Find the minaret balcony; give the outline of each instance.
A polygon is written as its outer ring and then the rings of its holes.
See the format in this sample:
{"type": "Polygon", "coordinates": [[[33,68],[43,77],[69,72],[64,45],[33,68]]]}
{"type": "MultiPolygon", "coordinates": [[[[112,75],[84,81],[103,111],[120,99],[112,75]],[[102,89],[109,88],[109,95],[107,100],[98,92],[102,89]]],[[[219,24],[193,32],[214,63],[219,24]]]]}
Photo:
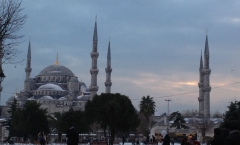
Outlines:
{"type": "Polygon", "coordinates": [[[98,91],[98,86],[90,86],[89,89],[91,91],[98,91]]]}
{"type": "Polygon", "coordinates": [[[211,72],[211,69],[208,69],[204,68],[202,72],[203,72],[204,75],[208,74],[208,76],[211,72]]]}
{"type": "Polygon", "coordinates": [[[203,87],[203,83],[198,83],[199,88],[202,87],[203,87]]]}
{"type": "Polygon", "coordinates": [[[92,58],[98,58],[99,54],[98,52],[92,52],[90,53],[91,57],[92,58]]]}
{"type": "Polygon", "coordinates": [[[203,92],[210,92],[211,91],[211,87],[203,87],[203,92]]]}
{"type": "Polygon", "coordinates": [[[106,73],[111,73],[112,72],[112,68],[105,68],[106,73]]]}
{"type": "Polygon", "coordinates": [[[112,82],[105,82],[105,86],[112,86],[112,82]]]}
{"type": "Polygon", "coordinates": [[[203,97],[198,97],[198,101],[201,102],[204,100],[203,97]]]}
{"type": "Polygon", "coordinates": [[[25,68],[25,72],[31,72],[32,70],[32,68],[25,68]]]}
{"type": "Polygon", "coordinates": [[[90,73],[93,74],[98,74],[99,70],[97,69],[90,69],[90,73]]]}

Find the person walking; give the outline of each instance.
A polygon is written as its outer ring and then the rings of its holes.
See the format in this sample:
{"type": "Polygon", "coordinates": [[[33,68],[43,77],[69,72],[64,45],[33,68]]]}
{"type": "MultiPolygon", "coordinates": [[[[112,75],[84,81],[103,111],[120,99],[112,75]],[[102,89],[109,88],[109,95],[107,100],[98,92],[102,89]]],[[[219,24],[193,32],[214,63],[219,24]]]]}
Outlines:
{"type": "Polygon", "coordinates": [[[169,135],[166,130],[164,130],[160,133],[163,135],[163,141],[162,145],[170,145],[170,139],[169,135]]]}
{"type": "Polygon", "coordinates": [[[43,131],[40,131],[38,135],[39,139],[40,145],[45,145],[46,139],[46,137],[43,131]]]}
{"type": "Polygon", "coordinates": [[[141,144],[139,143],[139,139],[137,139],[136,144],[137,145],[141,144]]]}
{"type": "Polygon", "coordinates": [[[68,131],[66,136],[67,138],[67,145],[78,145],[79,139],[79,135],[75,129],[74,127],[71,127],[69,131],[68,131]]]}
{"type": "Polygon", "coordinates": [[[153,144],[154,143],[156,142],[156,139],[154,135],[152,135],[153,144]]]}
{"type": "Polygon", "coordinates": [[[124,145],[124,144],[126,141],[126,139],[124,135],[123,134],[122,141],[122,145],[124,145]]]}

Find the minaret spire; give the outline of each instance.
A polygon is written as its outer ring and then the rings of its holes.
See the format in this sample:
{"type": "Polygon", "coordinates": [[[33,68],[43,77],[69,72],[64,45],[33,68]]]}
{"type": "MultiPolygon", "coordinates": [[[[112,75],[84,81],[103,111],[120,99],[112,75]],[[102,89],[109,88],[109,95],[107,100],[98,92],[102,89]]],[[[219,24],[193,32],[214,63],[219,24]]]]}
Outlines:
{"type": "Polygon", "coordinates": [[[90,100],[92,100],[92,99],[96,94],[98,90],[97,81],[97,76],[99,69],[98,71],[97,64],[97,59],[99,55],[98,51],[97,53],[98,44],[97,29],[97,21],[95,20],[94,32],[93,37],[93,42],[92,51],[90,55],[91,55],[92,61],[92,66],[90,70],[91,76],[91,84],[89,88],[90,92],[90,100]]]}
{"type": "Polygon", "coordinates": [[[199,114],[202,115],[203,115],[204,111],[204,103],[203,88],[203,80],[204,82],[203,78],[204,80],[203,75],[203,67],[202,54],[202,50],[201,53],[200,61],[199,74],[199,84],[198,82],[199,90],[199,95],[198,99],[199,103],[199,114]]]}
{"type": "Polygon", "coordinates": [[[203,65],[202,54],[202,50],[201,53],[200,62],[200,66],[199,70],[202,70],[203,69],[203,65]]]}
{"type": "Polygon", "coordinates": [[[208,35],[206,35],[205,47],[204,54],[204,64],[205,66],[203,67],[208,68],[209,68],[209,50],[208,39],[208,35]]]}
{"type": "Polygon", "coordinates": [[[26,74],[26,79],[30,77],[30,74],[32,70],[31,65],[31,45],[29,40],[28,52],[27,55],[27,61],[25,70],[26,74]]]}
{"type": "Polygon", "coordinates": [[[93,41],[98,41],[97,30],[97,17],[96,15],[95,22],[94,33],[93,37],[93,41]]]}
{"type": "Polygon", "coordinates": [[[112,86],[111,78],[111,74],[112,70],[111,65],[111,59],[110,44],[110,37],[109,39],[108,49],[107,58],[107,67],[105,68],[106,74],[106,80],[105,84],[106,88],[106,93],[111,93],[111,84],[112,86]]]}
{"type": "Polygon", "coordinates": [[[58,57],[58,53],[57,52],[56,60],[54,64],[57,65],[59,65],[58,57]]]}

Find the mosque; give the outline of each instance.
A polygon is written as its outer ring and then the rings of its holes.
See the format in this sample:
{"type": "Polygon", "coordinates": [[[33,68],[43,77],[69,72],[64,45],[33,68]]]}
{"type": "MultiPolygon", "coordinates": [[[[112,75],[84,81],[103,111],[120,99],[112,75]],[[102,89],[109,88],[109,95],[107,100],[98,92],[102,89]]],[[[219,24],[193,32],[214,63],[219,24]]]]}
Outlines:
{"type": "MultiPolygon", "coordinates": [[[[60,64],[58,60],[58,54],[56,58],[56,62],[52,65],[48,66],[41,71],[36,77],[30,78],[30,74],[32,70],[31,65],[31,45],[29,41],[27,57],[27,61],[25,70],[26,74],[26,78],[24,82],[24,89],[17,93],[13,96],[8,99],[6,103],[6,108],[10,106],[12,102],[16,99],[19,106],[22,106],[28,101],[34,100],[41,104],[42,109],[47,107],[48,113],[59,112],[65,112],[71,109],[76,110],[80,110],[78,109],[84,110],[86,101],[90,100],[94,97],[98,90],[97,81],[98,68],[97,67],[97,59],[99,55],[97,48],[98,44],[97,29],[97,21],[95,21],[93,40],[92,53],[91,51],[92,65],[90,70],[91,78],[91,83],[88,88],[84,82],[78,80],[78,79],[70,69],[60,64]]],[[[106,85],[106,93],[111,93],[111,84],[112,86],[111,77],[111,71],[112,73],[111,63],[110,42],[109,40],[107,59],[106,78],[105,87],[106,85]]],[[[4,115],[3,111],[2,113],[3,117],[4,115]]]]}

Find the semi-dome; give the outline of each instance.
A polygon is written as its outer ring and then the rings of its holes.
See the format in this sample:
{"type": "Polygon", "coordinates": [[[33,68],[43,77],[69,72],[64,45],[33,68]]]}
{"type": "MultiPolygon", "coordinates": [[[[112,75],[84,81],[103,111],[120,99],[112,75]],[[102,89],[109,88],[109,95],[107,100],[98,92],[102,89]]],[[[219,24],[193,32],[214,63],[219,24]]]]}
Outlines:
{"type": "Polygon", "coordinates": [[[57,100],[67,100],[67,98],[65,97],[61,97],[57,100]]]}
{"type": "Polygon", "coordinates": [[[50,96],[44,96],[39,99],[41,100],[50,100],[54,99],[50,96]]]}
{"type": "Polygon", "coordinates": [[[55,65],[51,65],[45,68],[40,72],[38,76],[71,76],[73,77],[74,75],[72,71],[66,67],[58,64],[53,64],[55,65]]]}
{"type": "Polygon", "coordinates": [[[15,96],[10,97],[7,101],[8,102],[13,102],[15,98],[16,99],[19,97],[15,95],[15,96]]]}
{"type": "Polygon", "coordinates": [[[86,95],[82,95],[77,97],[77,101],[87,101],[91,98],[90,97],[86,95]]]}
{"type": "Polygon", "coordinates": [[[61,87],[55,84],[49,83],[46,84],[41,86],[36,90],[46,90],[59,91],[64,91],[61,87]]]}

